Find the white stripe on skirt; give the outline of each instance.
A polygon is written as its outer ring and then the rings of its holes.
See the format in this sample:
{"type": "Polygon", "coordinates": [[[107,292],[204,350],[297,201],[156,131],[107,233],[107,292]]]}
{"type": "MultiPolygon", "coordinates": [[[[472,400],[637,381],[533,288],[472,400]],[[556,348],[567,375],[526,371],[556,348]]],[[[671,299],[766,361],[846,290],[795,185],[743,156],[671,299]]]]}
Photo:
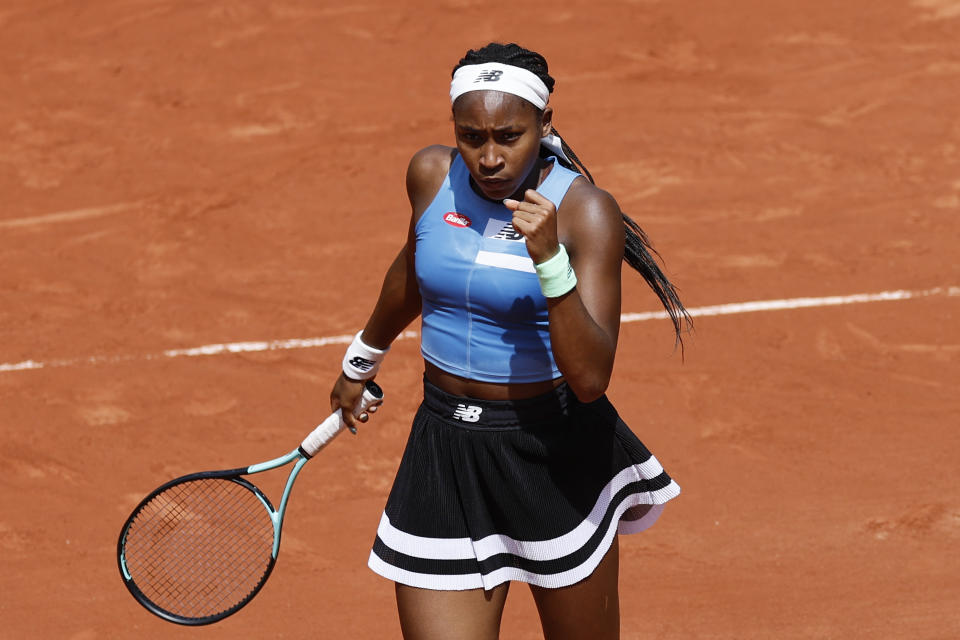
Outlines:
{"type": "MultiPolygon", "coordinates": [[[[385,512],[382,516],[377,532],[382,541],[391,549],[413,557],[445,560],[476,559],[481,561],[498,554],[508,553],[534,560],[552,560],[562,557],[583,546],[595,533],[614,495],[630,483],[645,479],[652,479],[663,473],[663,468],[653,455],[643,463],[628,467],[616,475],[601,491],[597,501],[588,516],[573,530],[556,538],[539,541],[521,541],[502,534],[493,534],[477,541],[467,538],[430,538],[410,534],[393,527],[385,512]]],[[[651,493],[653,500],[642,504],[657,504],[664,503],[679,494],[679,486],[673,480],[669,485],[651,493]]]]}
{"type": "MultiPolygon", "coordinates": [[[[367,562],[369,568],[383,577],[408,586],[437,590],[465,590],[482,588],[488,590],[508,581],[520,581],[546,588],[559,588],[574,584],[588,577],[600,563],[612,544],[613,538],[618,532],[619,519],[628,508],[649,503],[641,499],[647,494],[632,494],[616,507],[611,523],[601,542],[589,558],[579,565],[563,572],[547,574],[539,574],[516,567],[503,567],[484,575],[477,573],[451,575],[418,573],[396,567],[385,562],[372,551],[367,562]]],[[[652,525],[664,508],[663,503],[654,506],[639,520],[621,523],[621,529],[625,524],[630,531],[619,531],[625,533],[638,532],[652,525]]],[[[662,492],[675,487],[678,494],[680,488],[672,482],[662,492]]],[[[577,549],[568,549],[566,553],[571,553],[577,549]]]]}
{"type": "MultiPolygon", "coordinates": [[[[438,560],[483,560],[499,554],[508,554],[535,561],[555,560],[569,555],[584,547],[595,533],[607,514],[615,494],[631,483],[659,476],[664,470],[653,455],[644,462],[624,469],[606,484],[590,513],[575,529],[553,539],[528,541],[516,540],[504,534],[494,534],[476,541],[469,538],[435,538],[418,536],[401,531],[392,525],[387,515],[383,513],[377,535],[388,548],[411,557],[438,560]]],[[[680,487],[672,480],[667,486],[653,492],[638,492],[629,495],[615,507],[614,516],[597,549],[581,564],[559,573],[539,574],[515,567],[501,567],[486,575],[476,573],[455,575],[421,574],[390,565],[372,551],[368,563],[372,570],[389,579],[415,587],[449,590],[483,588],[487,589],[509,580],[519,580],[549,588],[554,588],[572,584],[587,577],[601,561],[616,533],[635,533],[650,527],[662,513],[663,503],[680,494],[680,487]],[[639,519],[620,522],[620,517],[628,508],[652,504],[651,509],[639,519]]]]}

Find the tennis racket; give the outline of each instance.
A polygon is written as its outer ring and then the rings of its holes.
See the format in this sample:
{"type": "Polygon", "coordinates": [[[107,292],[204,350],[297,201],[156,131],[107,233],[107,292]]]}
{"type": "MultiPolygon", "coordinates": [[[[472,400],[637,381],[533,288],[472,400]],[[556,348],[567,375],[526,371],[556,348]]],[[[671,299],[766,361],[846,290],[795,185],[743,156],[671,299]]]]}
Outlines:
{"type": "MultiPolygon", "coordinates": [[[[124,524],[118,540],[118,564],[123,581],[134,598],[148,610],[166,620],[183,625],[203,625],[218,621],[238,611],[256,596],[272,572],[279,550],[283,520],[294,481],[305,463],[341,432],[345,425],[341,410],[337,410],[306,437],[298,448],[279,458],[242,468],[195,473],[174,479],[155,489],[140,502],[124,524]],[[277,510],[267,496],[246,477],[294,463],[288,477],[277,510]]],[[[356,414],[383,400],[383,392],[376,383],[368,380],[356,414]]]]}

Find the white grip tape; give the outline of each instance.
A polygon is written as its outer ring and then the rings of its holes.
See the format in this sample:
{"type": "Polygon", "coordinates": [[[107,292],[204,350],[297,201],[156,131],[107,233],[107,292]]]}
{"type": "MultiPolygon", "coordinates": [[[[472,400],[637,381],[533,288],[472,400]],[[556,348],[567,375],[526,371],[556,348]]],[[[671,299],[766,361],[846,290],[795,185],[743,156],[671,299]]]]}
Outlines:
{"type": "MultiPolygon", "coordinates": [[[[344,429],[345,425],[341,408],[337,409],[305,438],[301,444],[301,448],[308,456],[312,457],[317,453],[344,429]]],[[[374,383],[370,382],[366,385],[360,401],[354,413],[357,417],[372,404],[383,399],[382,390],[374,383]]]]}

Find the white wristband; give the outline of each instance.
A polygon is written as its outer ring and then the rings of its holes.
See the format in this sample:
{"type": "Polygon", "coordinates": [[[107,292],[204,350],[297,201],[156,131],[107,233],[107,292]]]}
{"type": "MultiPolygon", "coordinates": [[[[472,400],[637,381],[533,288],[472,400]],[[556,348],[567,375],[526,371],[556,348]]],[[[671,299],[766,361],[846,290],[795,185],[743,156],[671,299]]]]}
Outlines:
{"type": "Polygon", "coordinates": [[[382,350],[376,349],[365,344],[361,338],[363,331],[359,331],[346,351],[343,360],[343,371],[346,376],[354,380],[368,380],[377,374],[381,363],[390,347],[382,350]]]}
{"type": "Polygon", "coordinates": [[[560,297],[575,288],[577,279],[564,246],[560,243],[558,252],[554,256],[542,263],[535,265],[535,269],[538,276],[543,294],[547,298],[560,297]]]}

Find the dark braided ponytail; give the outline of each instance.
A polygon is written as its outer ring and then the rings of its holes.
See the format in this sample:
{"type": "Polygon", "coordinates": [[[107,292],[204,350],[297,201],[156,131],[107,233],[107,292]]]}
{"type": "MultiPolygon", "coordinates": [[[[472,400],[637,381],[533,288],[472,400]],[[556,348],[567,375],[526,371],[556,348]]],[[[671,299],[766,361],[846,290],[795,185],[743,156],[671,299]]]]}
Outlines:
{"type": "MultiPolygon", "coordinates": [[[[624,261],[641,275],[662,303],[674,327],[677,340],[683,347],[682,335],[684,328],[692,328],[692,320],[680,299],[675,287],[663,272],[654,256],[662,260],[662,256],[654,249],[647,235],[635,221],[621,212],[625,228],[624,261]]],[[[555,81],[549,74],[547,61],[543,56],[513,43],[509,44],[492,43],[479,49],[470,49],[454,68],[453,73],[462,66],[495,62],[520,67],[537,75],[545,84],[549,92],[553,92],[555,81]]],[[[591,183],[595,184],[592,175],[566,142],[562,140],[562,149],[570,162],[557,158],[562,165],[585,176],[591,183]]],[[[550,129],[552,133],[562,138],[554,127],[550,129]]]]}

